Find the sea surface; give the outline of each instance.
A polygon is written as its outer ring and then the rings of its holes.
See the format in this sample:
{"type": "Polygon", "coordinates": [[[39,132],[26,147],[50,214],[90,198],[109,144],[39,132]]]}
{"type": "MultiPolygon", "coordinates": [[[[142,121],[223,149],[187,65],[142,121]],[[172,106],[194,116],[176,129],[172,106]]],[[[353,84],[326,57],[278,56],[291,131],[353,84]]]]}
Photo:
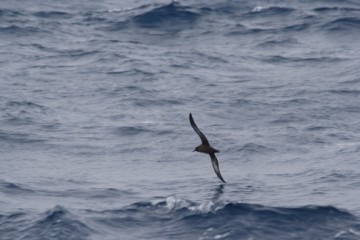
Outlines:
{"type": "Polygon", "coordinates": [[[360,1],[354,0],[221,0],[184,0],[180,1],[110,0],[0,0],[0,240],[99,240],[232,239],[236,240],[335,239],[360,239],[360,1]],[[221,172],[228,184],[222,184],[213,171],[209,156],[192,151],[201,141],[189,124],[190,111],[198,126],[206,135],[213,147],[220,150],[218,156],[221,172]]]}

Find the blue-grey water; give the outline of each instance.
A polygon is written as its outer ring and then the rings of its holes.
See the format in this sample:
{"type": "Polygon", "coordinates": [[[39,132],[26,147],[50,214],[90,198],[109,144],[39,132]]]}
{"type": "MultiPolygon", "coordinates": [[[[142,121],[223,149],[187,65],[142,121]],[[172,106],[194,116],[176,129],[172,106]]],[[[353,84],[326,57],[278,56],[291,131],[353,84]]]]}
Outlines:
{"type": "Polygon", "coordinates": [[[360,2],[356,0],[316,0],[272,1],[228,0],[138,1],[0,0],[0,240],[77,239],[105,240],[164,239],[360,239],[360,2]],[[222,175],[228,183],[223,185],[213,171],[209,156],[191,151],[201,142],[190,125],[188,117],[190,111],[201,130],[205,133],[213,147],[220,150],[218,157],[222,175]]]}

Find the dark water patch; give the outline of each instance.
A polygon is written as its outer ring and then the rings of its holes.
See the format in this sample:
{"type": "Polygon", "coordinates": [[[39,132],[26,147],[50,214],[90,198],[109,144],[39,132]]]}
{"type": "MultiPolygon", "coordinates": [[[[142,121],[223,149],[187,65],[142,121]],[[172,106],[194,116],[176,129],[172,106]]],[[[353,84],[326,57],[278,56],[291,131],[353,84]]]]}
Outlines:
{"type": "Polygon", "coordinates": [[[311,104],[313,103],[312,100],[303,98],[293,98],[295,99],[290,99],[286,100],[276,101],[276,103],[281,105],[285,107],[293,107],[297,106],[298,107],[303,106],[307,104],[311,104]]]}
{"type": "Polygon", "coordinates": [[[11,25],[11,26],[4,27],[0,27],[0,33],[5,34],[15,35],[24,36],[28,36],[33,34],[37,34],[45,31],[35,27],[11,25]]]}
{"type": "Polygon", "coordinates": [[[340,111],[343,111],[349,113],[360,113],[360,106],[358,105],[351,105],[353,106],[349,105],[351,106],[346,106],[342,108],[339,108],[340,111]]]}
{"type": "Polygon", "coordinates": [[[23,239],[21,231],[26,228],[31,220],[31,219],[28,214],[22,211],[20,211],[8,214],[0,214],[0,236],[2,240],[23,239]]]}
{"type": "Polygon", "coordinates": [[[25,194],[34,193],[34,191],[28,187],[25,186],[21,184],[17,184],[9,182],[1,181],[0,182],[0,192],[2,192],[8,194],[25,194]]]}
{"type": "Polygon", "coordinates": [[[66,50],[56,51],[61,54],[58,56],[63,57],[70,58],[73,60],[75,60],[90,56],[95,56],[101,52],[96,50],[92,51],[88,51],[84,49],[72,49],[70,50],[66,50]]]}
{"type": "MultiPolygon", "coordinates": [[[[14,132],[9,132],[1,131],[0,129],[0,142],[3,142],[9,144],[9,143],[14,144],[22,144],[37,143],[41,143],[46,141],[46,140],[33,134],[22,133],[14,132]]],[[[12,149],[7,149],[10,150],[12,149]]]]}
{"type": "Polygon", "coordinates": [[[197,5],[199,10],[200,10],[202,15],[206,15],[215,14],[218,16],[232,17],[231,18],[243,16],[243,15],[248,13],[253,7],[254,6],[252,2],[240,1],[242,2],[230,1],[207,1],[205,7],[205,4],[199,4],[197,5]]]}
{"type": "Polygon", "coordinates": [[[150,133],[158,135],[167,135],[173,133],[173,131],[172,130],[164,129],[151,129],[141,126],[121,126],[123,127],[118,127],[114,130],[112,130],[113,133],[117,135],[124,136],[133,136],[142,134],[146,133],[150,133]]]}
{"type": "MultiPolygon", "coordinates": [[[[30,117],[19,116],[15,116],[11,114],[7,114],[5,118],[5,123],[11,125],[19,125],[17,126],[25,125],[29,125],[33,123],[33,119],[30,117]]],[[[24,111],[23,113],[25,113],[24,111]]]]}
{"type": "Polygon", "coordinates": [[[21,12],[8,9],[0,9],[0,18],[3,17],[16,17],[22,15],[22,13],[21,12]]]}
{"type": "Polygon", "coordinates": [[[169,33],[174,31],[174,33],[193,27],[197,21],[200,16],[195,10],[189,7],[182,6],[178,3],[174,2],[167,5],[163,5],[141,13],[137,13],[136,15],[130,17],[126,20],[112,23],[108,30],[113,31],[117,31],[130,28],[151,29],[161,30],[169,33]]]}
{"type": "Polygon", "coordinates": [[[47,110],[48,110],[45,106],[37,104],[33,102],[29,101],[8,101],[1,109],[3,112],[4,122],[10,125],[24,125],[31,124],[39,120],[44,116],[47,114],[47,110]]]}
{"type": "Polygon", "coordinates": [[[193,12],[190,8],[182,6],[179,4],[174,2],[174,3],[156,8],[152,10],[136,16],[131,19],[137,26],[145,28],[159,28],[166,26],[170,27],[171,26],[187,25],[192,24],[196,21],[199,16],[197,13],[193,12]]]}
{"type": "Polygon", "coordinates": [[[310,64],[317,63],[321,64],[326,63],[333,63],[338,62],[346,60],[342,58],[328,57],[309,57],[305,58],[295,57],[287,57],[279,55],[275,55],[277,56],[263,57],[259,59],[259,60],[263,62],[276,64],[277,63],[308,63],[310,64]]]}
{"type": "Polygon", "coordinates": [[[132,191],[121,190],[113,188],[107,188],[105,189],[93,189],[92,188],[90,197],[93,198],[101,199],[106,198],[110,198],[124,196],[128,196],[134,194],[132,191]]]}
{"type": "Polygon", "coordinates": [[[287,38],[285,39],[274,39],[266,40],[266,41],[259,44],[258,45],[258,46],[263,47],[271,47],[269,48],[276,46],[282,47],[286,47],[293,46],[299,43],[296,39],[291,38],[287,38]]]}
{"type": "Polygon", "coordinates": [[[29,46],[37,50],[39,50],[47,52],[57,52],[57,50],[53,48],[47,47],[45,45],[37,43],[32,43],[28,44],[18,44],[23,47],[27,47],[29,46]]]}
{"type": "Polygon", "coordinates": [[[355,171],[350,170],[344,171],[346,170],[342,171],[333,170],[332,172],[327,174],[320,177],[315,180],[314,181],[322,183],[342,183],[350,181],[352,182],[356,179],[359,179],[360,177],[360,173],[358,173],[355,171]]]}
{"type": "Polygon", "coordinates": [[[112,75],[117,75],[132,76],[136,75],[153,76],[154,74],[154,73],[137,68],[132,68],[134,69],[120,70],[115,70],[107,72],[107,74],[112,75]]]}
{"type": "MultiPolygon", "coordinates": [[[[326,135],[328,137],[333,139],[337,141],[353,141],[356,137],[352,134],[341,132],[337,132],[339,133],[330,133],[326,135]]],[[[340,150],[339,152],[341,153],[341,152],[345,150],[340,150]]]]}
{"type": "Polygon", "coordinates": [[[309,27],[310,29],[311,24],[307,23],[298,23],[300,24],[295,24],[287,26],[281,29],[281,32],[289,31],[294,32],[302,32],[308,29],[309,27]]]}
{"type": "Polygon", "coordinates": [[[55,191],[43,190],[37,190],[37,193],[42,195],[51,196],[56,196],[64,198],[70,197],[73,198],[94,199],[100,199],[113,198],[125,196],[129,196],[134,194],[134,192],[126,190],[121,190],[113,188],[92,188],[90,189],[77,189],[59,190],[55,191]]]}
{"type": "Polygon", "coordinates": [[[126,154],[130,153],[139,152],[137,153],[144,152],[149,152],[150,150],[150,148],[146,147],[121,147],[121,149],[119,149],[118,153],[122,153],[126,154]]]}
{"type": "Polygon", "coordinates": [[[257,34],[271,34],[276,32],[278,30],[271,28],[262,28],[252,27],[248,27],[242,26],[244,27],[238,27],[234,30],[229,31],[224,35],[227,36],[236,36],[240,35],[257,34]]]}
{"type": "Polygon", "coordinates": [[[321,7],[313,9],[315,12],[332,12],[336,11],[336,12],[338,11],[351,12],[355,11],[356,12],[360,11],[360,8],[341,7],[321,7]]]}
{"type": "Polygon", "coordinates": [[[248,143],[244,145],[240,148],[236,150],[245,154],[251,155],[256,154],[268,154],[276,151],[275,150],[275,149],[270,148],[259,144],[252,143],[248,143]]]}
{"type": "Polygon", "coordinates": [[[283,114],[276,119],[271,121],[272,123],[277,124],[286,124],[293,123],[304,122],[305,120],[305,119],[295,114],[289,113],[285,114],[283,114]]]}
{"type": "Polygon", "coordinates": [[[360,32],[360,18],[352,17],[347,17],[343,18],[339,18],[333,21],[327,23],[322,26],[322,28],[328,31],[335,32],[341,32],[348,31],[346,32],[353,33],[349,31],[358,32],[360,32]]]}
{"type": "Polygon", "coordinates": [[[84,22],[90,24],[108,23],[109,23],[109,21],[108,16],[107,16],[102,12],[87,12],[82,15],[83,19],[84,22]]]}
{"type": "Polygon", "coordinates": [[[196,52],[196,56],[197,55],[202,59],[203,59],[212,63],[216,63],[216,62],[220,63],[227,64],[230,62],[228,61],[223,57],[221,56],[214,56],[200,52],[196,52]]]}
{"type": "Polygon", "coordinates": [[[65,12],[57,11],[41,11],[33,13],[34,16],[44,18],[54,18],[58,19],[69,18],[73,17],[71,16],[73,15],[65,12]]]}
{"type": "Polygon", "coordinates": [[[360,83],[360,78],[355,78],[355,79],[344,81],[341,83],[349,84],[353,84],[360,83]]]}
{"type": "Polygon", "coordinates": [[[246,106],[250,105],[254,105],[255,103],[249,100],[245,99],[237,99],[233,101],[229,104],[234,107],[246,106]]]}
{"type": "Polygon", "coordinates": [[[337,94],[347,96],[356,96],[360,95],[360,90],[350,89],[341,89],[337,90],[330,90],[329,92],[333,94],[337,94]]]}
{"type": "Polygon", "coordinates": [[[117,96],[129,96],[129,100],[134,101],[132,102],[142,101],[142,99],[138,98],[133,99],[133,96],[142,96],[142,98],[153,98],[157,95],[161,93],[159,90],[153,89],[149,89],[141,87],[138,85],[127,85],[125,86],[116,86],[115,88],[108,90],[110,89],[104,89],[100,90],[103,91],[110,95],[117,96]]]}
{"type": "Polygon", "coordinates": [[[117,127],[114,132],[115,134],[119,135],[132,136],[140,134],[147,133],[151,132],[152,131],[148,129],[140,126],[123,126],[121,127],[117,127]]]}
{"type": "Polygon", "coordinates": [[[325,131],[331,129],[335,129],[332,127],[324,126],[316,125],[312,125],[314,126],[307,127],[306,130],[311,132],[315,131],[313,132],[318,132],[325,131]]]}
{"type": "Polygon", "coordinates": [[[170,106],[183,105],[184,103],[184,102],[180,100],[170,99],[160,99],[156,100],[150,99],[137,99],[134,101],[134,105],[138,107],[155,107],[166,106],[170,106]]]}
{"type": "Polygon", "coordinates": [[[25,229],[21,233],[22,239],[58,239],[65,240],[70,239],[77,240],[88,239],[89,235],[95,232],[91,228],[81,221],[77,219],[77,217],[62,206],[57,206],[52,209],[41,215],[39,219],[32,223],[25,229]]]}
{"type": "Polygon", "coordinates": [[[6,107],[9,108],[20,108],[18,107],[30,108],[45,109],[44,106],[40,105],[30,101],[10,101],[6,103],[6,107]]]}

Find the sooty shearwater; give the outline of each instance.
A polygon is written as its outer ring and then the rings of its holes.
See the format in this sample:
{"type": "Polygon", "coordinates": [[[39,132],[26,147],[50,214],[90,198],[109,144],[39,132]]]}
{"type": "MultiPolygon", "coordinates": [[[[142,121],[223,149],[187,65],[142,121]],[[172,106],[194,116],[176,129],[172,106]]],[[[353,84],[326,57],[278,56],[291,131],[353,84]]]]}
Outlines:
{"type": "Polygon", "coordinates": [[[200,152],[202,153],[209,154],[211,159],[214,170],[219,179],[223,182],[226,183],[226,182],[221,175],[217,158],[216,159],[215,153],[218,153],[219,151],[211,147],[205,135],[201,132],[197,126],[194,121],[191,112],[189,115],[190,122],[192,127],[199,136],[202,142],[202,144],[196,147],[194,151],[200,152]]]}

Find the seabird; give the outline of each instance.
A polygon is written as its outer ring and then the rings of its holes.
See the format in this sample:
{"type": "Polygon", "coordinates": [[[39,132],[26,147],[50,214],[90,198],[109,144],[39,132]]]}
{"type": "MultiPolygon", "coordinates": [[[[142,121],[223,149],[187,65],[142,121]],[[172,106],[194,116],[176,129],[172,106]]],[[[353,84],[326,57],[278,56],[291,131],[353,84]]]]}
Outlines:
{"type": "Polygon", "coordinates": [[[219,151],[211,147],[205,135],[201,132],[197,126],[194,121],[191,112],[189,115],[189,119],[192,127],[199,136],[202,142],[202,144],[196,147],[194,151],[209,154],[211,159],[214,170],[219,179],[223,182],[226,183],[226,182],[221,175],[217,158],[216,159],[215,153],[218,153],[219,151]]]}

